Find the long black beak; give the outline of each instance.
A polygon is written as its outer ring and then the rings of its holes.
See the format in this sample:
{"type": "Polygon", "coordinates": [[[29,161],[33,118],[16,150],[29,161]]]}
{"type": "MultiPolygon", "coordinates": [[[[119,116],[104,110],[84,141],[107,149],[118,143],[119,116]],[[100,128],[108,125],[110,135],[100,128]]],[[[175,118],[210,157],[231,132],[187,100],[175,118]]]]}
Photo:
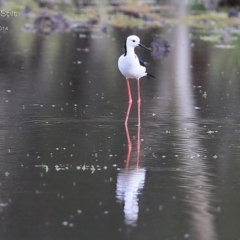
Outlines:
{"type": "Polygon", "coordinates": [[[152,52],[152,50],[148,48],[141,44],[139,44],[139,46],[147,50],[152,52]]]}

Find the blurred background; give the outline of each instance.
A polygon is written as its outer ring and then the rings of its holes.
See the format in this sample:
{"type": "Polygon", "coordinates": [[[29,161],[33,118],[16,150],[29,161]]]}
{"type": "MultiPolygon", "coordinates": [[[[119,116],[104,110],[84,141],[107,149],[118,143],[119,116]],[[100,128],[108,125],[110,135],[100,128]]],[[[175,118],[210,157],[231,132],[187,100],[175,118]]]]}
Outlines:
{"type": "Polygon", "coordinates": [[[154,1],[84,0],[28,0],[8,1],[0,0],[0,144],[0,239],[8,240],[17,239],[113,239],[162,240],[173,239],[213,240],[240,239],[240,160],[240,80],[240,20],[238,0],[164,0],[154,1]],[[117,61],[122,52],[125,39],[132,34],[139,36],[142,44],[152,49],[151,53],[142,49],[136,49],[136,53],[143,59],[149,72],[157,78],[151,79],[141,78],[141,127],[137,125],[137,85],[134,79],[130,81],[133,97],[133,102],[128,126],[124,126],[128,100],[125,79],[118,70],[117,61]]]}

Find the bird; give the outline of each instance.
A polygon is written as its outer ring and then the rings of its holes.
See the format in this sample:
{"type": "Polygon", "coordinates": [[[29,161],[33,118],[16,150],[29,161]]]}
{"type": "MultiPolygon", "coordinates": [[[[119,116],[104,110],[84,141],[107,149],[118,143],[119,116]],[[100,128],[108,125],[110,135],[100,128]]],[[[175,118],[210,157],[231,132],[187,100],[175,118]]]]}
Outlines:
{"type": "Polygon", "coordinates": [[[124,45],[124,54],[121,55],[118,60],[118,67],[123,76],[126,78],[127,87],[128,95],[129,102],[125,120],[125,125],[127,125],[130,111],[132,103],[132,97],[131,90],[129,82],[129,79],[136,79],[137,81],[138,93],[138,126],[140,126],[140,105],[141,101],[140,92],[140,83],[139,79],[145,76],[155,78],[154,76],[149,73],[146,72],[146,68],[144,63],[135,53],[135,47],[139,46],[149,51],[153,51],[140,43],[140,38],[135,35],[131,35],[126,38],[124,45]]]}

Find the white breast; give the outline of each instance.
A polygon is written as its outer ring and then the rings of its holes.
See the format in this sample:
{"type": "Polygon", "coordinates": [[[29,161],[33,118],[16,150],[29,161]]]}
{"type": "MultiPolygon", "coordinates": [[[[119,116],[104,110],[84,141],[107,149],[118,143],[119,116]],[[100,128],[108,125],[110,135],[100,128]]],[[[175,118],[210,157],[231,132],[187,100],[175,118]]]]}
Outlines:
{"type": "Polygon", "coordinates": [[[118,62],[118,66],[121,73],[127,78],[133,78],[138,79],[144,76],[146,76],[146,69],[145,67],[140,65],[138,57],[136,55],[128,56],[130,55],[123,56],[125,55],[121,55],[119,58],[118,62]]]}

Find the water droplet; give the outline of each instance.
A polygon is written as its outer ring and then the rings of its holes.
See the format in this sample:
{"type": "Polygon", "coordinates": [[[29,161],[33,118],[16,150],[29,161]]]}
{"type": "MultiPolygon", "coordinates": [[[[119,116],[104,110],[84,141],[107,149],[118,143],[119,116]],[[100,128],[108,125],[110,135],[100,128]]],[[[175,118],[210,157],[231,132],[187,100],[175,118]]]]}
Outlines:
{"type": "Polygon", "coordinates": [[[77,210],[78,215],[79,214],[82,214],[82,210],[77,210]]]}
{"type": "Polygon", "coordinates": [[[186,238],[187,240],[190,236],[190,234],[186,233],[184,235],[185,240],[186,238]]]}
{"type": "Polygon", "coordinates": [[[64,226],[68,226],[68,222],[67,221],[63,221],[65,222],[62,222],[63,227],[64,226]]]}

